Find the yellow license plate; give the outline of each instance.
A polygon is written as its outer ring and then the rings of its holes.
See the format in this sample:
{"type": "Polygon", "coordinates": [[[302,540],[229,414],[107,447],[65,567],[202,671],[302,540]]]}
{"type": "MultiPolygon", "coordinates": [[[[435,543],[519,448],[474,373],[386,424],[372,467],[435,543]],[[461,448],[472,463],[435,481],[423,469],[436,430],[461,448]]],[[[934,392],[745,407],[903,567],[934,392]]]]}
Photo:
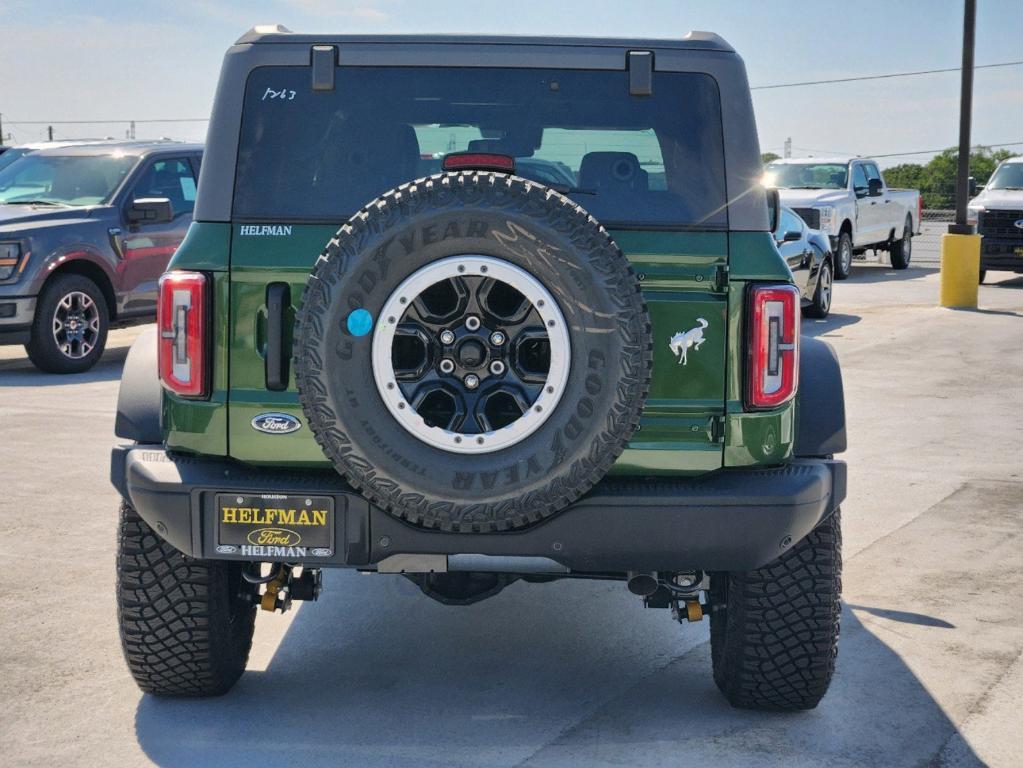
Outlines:
{"type": "Polygon", "coordinates": [[[335,549],[334,501],[333,497],[272,494],[253,495],[224,493],[216,495],[217,529],[216,550],[218,554],[239,555],[256,559],[297,559],[331,557],[335,549]]]}

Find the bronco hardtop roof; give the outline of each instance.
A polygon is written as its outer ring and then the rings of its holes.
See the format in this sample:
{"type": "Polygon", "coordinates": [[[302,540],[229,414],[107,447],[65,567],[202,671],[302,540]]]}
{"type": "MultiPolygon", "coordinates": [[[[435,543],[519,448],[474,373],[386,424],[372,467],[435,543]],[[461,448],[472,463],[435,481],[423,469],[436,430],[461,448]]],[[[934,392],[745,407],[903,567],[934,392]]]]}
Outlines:
{"type": "Polygon", "coordinates": [[[680,38],[670,39],[535,36],[495,35],[350,35],[341,34],[315,35],[294,32],[281,25],[260,25],[252,28],[239,39],[236,44],[263,43],[325,44],[342,43],[386,43],[419,44],[522,45],[535,46],[539,45],[629,48],[696,49],[734,53],[734,49],[717,34],[703,31],[690,31],[680,38]]]}

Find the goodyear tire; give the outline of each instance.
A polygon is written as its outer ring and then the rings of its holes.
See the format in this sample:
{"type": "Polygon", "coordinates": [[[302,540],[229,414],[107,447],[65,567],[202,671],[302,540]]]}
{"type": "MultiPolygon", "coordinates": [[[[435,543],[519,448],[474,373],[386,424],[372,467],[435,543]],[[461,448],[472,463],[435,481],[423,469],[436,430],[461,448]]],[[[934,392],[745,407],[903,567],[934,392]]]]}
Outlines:
{"type": "Polygon", "coordinates": [[[121,503],[117,558],[117,608],[122,648],[130,671],[142,692],[172,696],[211,696],[225,694],[243,673],[252,641],[256,609],[254,600],[245,598],[255,590],[241,579],[241,563],[199,560],[185,556],[161,539],[126,501],[121,503]]]}
{"type": "Polygon", "coordinates": [[[489,532],[521,528],[563,509],[599,481],[621,453],[636,428],[649,386],[651,359],[649,320],[635,274],[605,230],[579,206],[553,190],[514,176],[470,171],[444,174],[403,185],[366,206],[338,231],[318,260],[309,279],[295,325],[295,378],[309,427],[335,468],[373,503],[412,524],[454,532],[489,532]]]}
{"type": "Polygon", "coordinates": [[[756,571],[711,575],[711,598],[716,609],[711,615],[711,644],[714,681],[731,704],[740,708],[791,711],[815,708],[827,690],[835,668],[841,609],[841,542],[840,513],[838,509],[805,538],[773,562],[756,571]]]}

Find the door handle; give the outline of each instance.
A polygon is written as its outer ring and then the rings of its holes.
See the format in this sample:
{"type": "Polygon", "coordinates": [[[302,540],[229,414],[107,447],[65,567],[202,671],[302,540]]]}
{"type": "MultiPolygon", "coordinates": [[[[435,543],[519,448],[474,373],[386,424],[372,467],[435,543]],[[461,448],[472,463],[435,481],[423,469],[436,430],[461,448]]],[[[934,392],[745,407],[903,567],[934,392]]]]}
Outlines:
{"type": "Polygon", "coordinates": [[[287,389],[290,372],[290,357],[285,350],[285,315],[290,303],[290,286],[286,283],[275,282],[268,285],[266,297],[267,315],[267,333],[265,367],[265,376],[267,389],[273,391],[282,391],[287,389]]]}

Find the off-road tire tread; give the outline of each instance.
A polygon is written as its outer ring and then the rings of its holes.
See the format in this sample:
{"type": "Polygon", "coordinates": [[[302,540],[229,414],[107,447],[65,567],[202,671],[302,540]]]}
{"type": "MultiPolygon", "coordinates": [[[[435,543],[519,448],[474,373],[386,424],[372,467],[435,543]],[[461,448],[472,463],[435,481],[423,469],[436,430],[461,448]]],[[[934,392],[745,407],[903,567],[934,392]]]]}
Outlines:
{"type": "Polygon", "coordinates": [[[295,381],[308,424],[322,450],[348,482],[371,502],[395,516],[415,525],[450,532],[484,533],[519,529],[548,518],[578,499],[603,478],[622,453],[638,427],[651,382],[652,350],[650,321],[639,282],[630,263],[602,225],[569,198],[549,188],[522,178],[493,172],[465,171],[420,178],[387,192],[354,215],[330,241],[312,269],[295,322],[295,381]],[[327,394],[323,386],[325,362],[314,352],[325,332],[323,321],[335,290],[343,283],[349,256],[360,252],[366,240],[422,207],[465,206],[468,199],[500,206],[505,210],[543,217],[544,222],[573,241],[590,242],[595,233],[600,242],[585,249],[596,258],[589,262],[613,285],[613,298],[633,320],[629,325],[619,324],[623,353],[620,358],[618,407],[608,413],[605,427],[586,457],[575,461],[567,475],[559,475],[542,489],[509,501],[459,504],[404,489],[392,480],[380,477],[370,461],[359,455],[341,425],[324,403],[327,394]]]}
{"type": "Polygon", "coordinates": [[[712,575],[712,601],[724,600],[725,609],[712,611],[710,624],[714,681],[731,704],[739,708],[790,711],[815,708],[827,690],[835,668],[841,609],[841,542],[840,513],[838,509],[805,538],[773,562],[756,571],[712,575]]]}
{"type": "Polygon", "coordinates": [[[117,562],[117,586],[118,620],[123,652],[130,670],[141,691],[159,695],[196,697],[221,695],[231,688],[244,671],[253,635],[256,609],[254,605],[236,606],[235,623],[231,622],[232,601],[238,598],[228,593],[228,568],[240,566],[233,563],[195,559],[186,556],[161,539],[127,502],[121,502],[117,562]]]}

